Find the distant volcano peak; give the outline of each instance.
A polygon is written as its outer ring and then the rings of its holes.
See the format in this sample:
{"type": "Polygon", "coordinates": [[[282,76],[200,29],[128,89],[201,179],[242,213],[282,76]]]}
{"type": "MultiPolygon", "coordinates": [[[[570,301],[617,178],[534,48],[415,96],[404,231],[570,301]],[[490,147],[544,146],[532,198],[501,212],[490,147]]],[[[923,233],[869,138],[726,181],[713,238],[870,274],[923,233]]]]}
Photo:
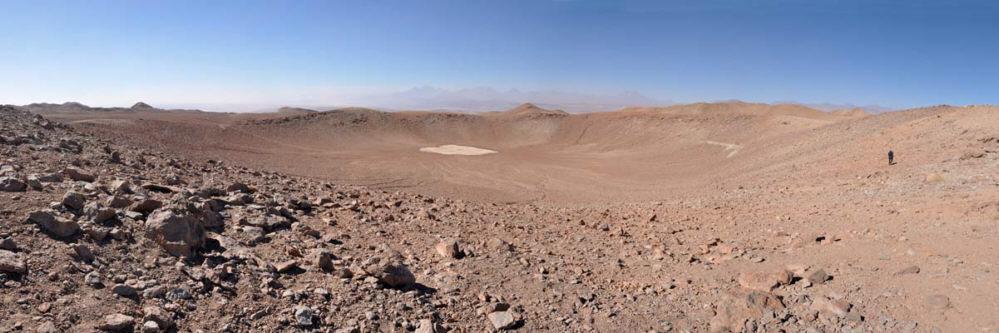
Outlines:
{"type": "Polygon", "coordinates": [[[142,109],[147,109],[145,110],[151,109],[155,109],[155,108],[148,104],[140,101],[131,106],[131,109],[135,110],[142,109]]]}
{"type": "Polygon", "coordinates": [[[542,108],[532,103],[523,103],[516,107],[507,111],[506,113],[517,115],[538,115],[536,114],[545,115],[564,115],[569,114],[564,111],[560,110],[551,110],[542,108]]]}

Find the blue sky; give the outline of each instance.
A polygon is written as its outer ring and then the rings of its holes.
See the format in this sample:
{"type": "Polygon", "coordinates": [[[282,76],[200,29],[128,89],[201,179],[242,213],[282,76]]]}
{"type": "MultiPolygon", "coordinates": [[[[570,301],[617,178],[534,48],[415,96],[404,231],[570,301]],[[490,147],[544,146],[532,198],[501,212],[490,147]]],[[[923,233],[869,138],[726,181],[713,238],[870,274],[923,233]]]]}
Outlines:
{"type": "Polygon", "coordinates": [[[999,104],[999,6],[985,1],[829,1],[592,1],[588,0],[540,1],[100,1],[0,1],[5,14],[0,23],[0,103],[79,101],[95,105],[125,105],[141,99],[155,104],[252,105],[300,105],[379,104],[381,96],[423,85],[455,90],[480,87],[609,95],[633,92],[661,101],[691,102],[735,99],[764,102],[787,101],[868,104],[904,107],[938,104],[999,104]]]}

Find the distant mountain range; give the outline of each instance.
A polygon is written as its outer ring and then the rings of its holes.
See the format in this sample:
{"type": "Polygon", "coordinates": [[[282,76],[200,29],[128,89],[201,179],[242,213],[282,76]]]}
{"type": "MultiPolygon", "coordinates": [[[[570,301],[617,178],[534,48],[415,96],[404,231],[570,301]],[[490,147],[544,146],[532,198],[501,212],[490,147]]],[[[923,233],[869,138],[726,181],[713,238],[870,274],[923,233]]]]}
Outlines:
{"type": "Polygon", "coordinates": [[[822,111],[838,111],[858,109],[870,114],[875,114],[899,110],[898,109],[876,105],[864,105],[860,106],[852,104],[815,103],[796,103],[803,105],[822,111]]]}
{"type": "Polygon", "coordinates": [[[204,112],[200,110],[184,109],[162,109],[155,107],[143,102],[138,102],[129,108],[121,107],[93,107],[77,102],[66,102],[61,104],[53,103],[35,103],[19,106],[19,108],[35,113],[62,113],[85,112],[125,112],[148,111],[181,111],[204,112]]]}
{"type": "Polygon", "coordinates": [[[673,104],[672,102],[653,99],[636,92],[624,92],[616,94],[593,94],[553,90],[525,91],[515,89],[503,90],[487,87],[448,89],[428,86],[424,86],[393,93],[374,94],[358,98],[364,103],[358,103],[386,109],[403,110],[470,111],[475,112],[507,110],[529,102],[546,109],[559,109],[571,112],[611,111],[631,106],[657,106],[673,104]]]}
{"type": "MultiPolygon", "coordinates": [[[[368,102],[352,104],[289,106],[255,107],[249,112],[277,112],[287,114],[301,114],[360,105],[386,111],[416,110],[425,111],[487,112],[508,110],[527,105],[543,109],[560,110],[572,113],[611,111],[632,107],[665,107],[677,104],[670,101],[656,100],[634,92],[628,92],[612,95],[601,95],[555,91],[522,91],[514,89],[502,91],[486,87],[453,90],[431,87],[417,87],[400,92],[372,95],[360,99],[368,102]]],[[[186,108],[159,108],[143,102],[138,102],[130,107],[92,107],[76,102],[58,103],[36,103],[20,106],[20,108],[36,113],[68,113],[85,111],[96,112],[175,111],[204,112],[189,105],[181,105],[186,108]]],[[[859,106],[850,104],[778,102],[772,104],[795,104],[827,112],[860,110],[869,114],[875,114],[896,110],[891,108],[874,105],[859,106]]],[[[727,100],[718,103],[745,103],[737,100],[727,100]]],[[[212,111],[234,111],[230,107],[212,111]]]]}

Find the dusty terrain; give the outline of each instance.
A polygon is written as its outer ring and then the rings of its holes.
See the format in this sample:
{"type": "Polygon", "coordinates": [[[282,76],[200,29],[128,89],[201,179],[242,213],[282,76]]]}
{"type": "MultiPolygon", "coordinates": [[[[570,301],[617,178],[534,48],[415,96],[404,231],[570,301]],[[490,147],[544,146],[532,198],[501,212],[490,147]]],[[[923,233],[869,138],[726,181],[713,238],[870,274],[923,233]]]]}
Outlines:
{"type": "Polygon", "coordinates": [[[715,103],[573,115],[526,105],[508,111],[478,114],[377,111],[353,108],[326,112],[291,109],[271,114],[228,114],[156,109],[144,104],[127,109],[41,106],[0,108],[0,205],[0,331],[205,331],[459,332],[501,330],[540,331],[774,332],[990,332],[999,330],[999,250],[995,243],[999,213],[999,108],[942,106],[873,115],[856,112],[821,112],[797,105],[715,103]],[[420,150],[449,144],[496,151],[485,155],[444,155],[420,150]],[[897,164],[889,166],[885,154],[894,149],[897,164]]]}

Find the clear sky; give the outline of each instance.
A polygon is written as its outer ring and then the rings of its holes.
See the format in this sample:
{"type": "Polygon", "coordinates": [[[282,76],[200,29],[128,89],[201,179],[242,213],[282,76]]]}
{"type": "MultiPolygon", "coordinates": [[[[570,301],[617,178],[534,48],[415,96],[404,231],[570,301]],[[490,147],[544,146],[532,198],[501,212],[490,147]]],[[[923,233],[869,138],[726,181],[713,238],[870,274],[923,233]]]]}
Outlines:
{"type": "Polygon", "coordinates": [[[858,0],[854,1],[711,1],[515,1],[511,0],[399,1],[208,1],[0,0],[4,14],[0,21],[0,103],[79,101],[91,105],[127,105],[140,99],[155,104],[323,104],[366,103],[361,96],[427,86],[455,89],[481,87],[609,94],[635,92],[658,100],[684,102],[736,99],[764,102],[787,101],[868,104],[903,107],[939,104],[999,104],[999,6],[993,1],[858,0]]]}

